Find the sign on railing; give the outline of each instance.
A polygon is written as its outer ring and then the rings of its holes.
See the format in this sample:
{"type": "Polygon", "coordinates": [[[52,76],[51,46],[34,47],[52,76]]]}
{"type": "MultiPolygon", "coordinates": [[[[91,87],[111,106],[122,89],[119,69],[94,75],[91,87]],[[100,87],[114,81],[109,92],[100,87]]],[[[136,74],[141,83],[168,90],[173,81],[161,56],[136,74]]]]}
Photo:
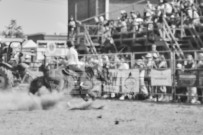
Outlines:
{"type": "Polygon", "coordinates": [[[171,69],[159,70],[152,69],[151,72],[151,85],[154,86],[172,86],[172,74],[171,69]]]}
{"type": "Polygon", "coordinates": [[[109,78],[110,82],[109,83],[104,85],[104,90],[105,92],[116,93],[129,93],[133,92],[135,93],[139,93],[139,69],[122,70],[114,69],[115,70],[110,70],[110,76],[109,74],[110,80],[109,78]]]}

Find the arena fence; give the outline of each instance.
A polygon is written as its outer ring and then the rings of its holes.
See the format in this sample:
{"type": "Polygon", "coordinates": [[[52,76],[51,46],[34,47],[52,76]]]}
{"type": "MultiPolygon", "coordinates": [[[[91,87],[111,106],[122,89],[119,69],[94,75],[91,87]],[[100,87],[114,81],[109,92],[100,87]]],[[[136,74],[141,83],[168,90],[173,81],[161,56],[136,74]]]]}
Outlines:
{"type": "MultiPolygon", "coordinates": [[[[95,87],[92,89],[101,93],[101,95],[105,95],[110,98],[115,97],[118,95],[121,96],[125,95],[127,97],[131,99],[137,97],[135,96],[141,94],[146,94],[148,98],[151,97],[157,101],[162,101],[160,97],[166,97],[166,101],[179,101],[188,102],[197,100],[202,101],[203,94],[202,90],[203,84],[203,51],[184,51],[185,59],[177,59],[175,53],[176,52],[164,51],[159,52],[142,52],[130,53],[108,54],[97,54],[79,55],[80,61],[84,61],[85,65],[93,66],[95,63],[100,64],[102,59],[103,64],[107,64],[109,69],[109,79],[108,83],[100,82],[94,79],[95,87]],[[146,58],[149,54],[158,55],[162,64],[155,66],[152,64],[157,62],[156,59],[152,60],[146,58]],[[193,65],[187,69],[187,63],[191,61],[193,65]]],[[[60,58],[54,58],[56,63],[54,63],[52,67],[55,68],[60,65],[60,58]]]]}

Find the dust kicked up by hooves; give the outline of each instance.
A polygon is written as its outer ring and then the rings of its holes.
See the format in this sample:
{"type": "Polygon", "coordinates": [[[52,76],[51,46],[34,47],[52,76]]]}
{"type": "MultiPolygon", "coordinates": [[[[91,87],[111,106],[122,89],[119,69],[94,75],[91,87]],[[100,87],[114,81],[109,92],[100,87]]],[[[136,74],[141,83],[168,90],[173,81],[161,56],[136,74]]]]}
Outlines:
{"type": "Polygon", "coordinates": [[[92,101],[78,103],[76,104],[71,104],[69,101],[68,97],[63,93],[55,92],[57,91],[50,93],[46,88],[42,87],[40,90],[40,96],[36,96],[28,93],[28,91],[21,87],[16,90],[16,89],[8,91],[1,91],[0,94],[0,110],[17,111],[24,111],[41,110],[60,109],[80,110],[98,109],[102,109],[104,107],[102,106],[96,107],[92,106],[92,101]]]}
{"type": "Polygon", "coordinates": [[[13,90],[9,90],[1,92],[0,93],[0,110],[36,110],[49,109],[54,106],[61,101],[63,97],[61,93],[54,92],[52,93],[48,93],[46,89],[46,88],[43,87],[41,90],[43,94],[44,95],[38,96],[37,96],[30,94],[24,89],[20,89],[20,88],[13,90]]]}

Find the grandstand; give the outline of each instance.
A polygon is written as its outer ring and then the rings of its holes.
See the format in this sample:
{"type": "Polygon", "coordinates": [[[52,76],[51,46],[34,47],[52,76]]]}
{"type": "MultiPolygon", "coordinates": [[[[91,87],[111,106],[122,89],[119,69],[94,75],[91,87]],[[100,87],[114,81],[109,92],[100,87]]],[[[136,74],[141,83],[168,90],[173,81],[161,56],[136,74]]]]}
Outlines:
{"type": "MultiPolygon", "coordinates": [[[[202,4],[195,0],[193,4],[187,1],[180,3],[176,0],[172,1],[165,1],[158,3],[143,2],[137,6],[139,6],[142,4],[143,9],[143,13],[136,10],[137,1],[133,4],[134,10],[130,11],[129,10],[117,9],[108,15],[113,15],[116,11],[119,13],[124,11],[128,16],[122,21],[122,15],[119,19],[114,19],[116,17],[109,17],[113,19],[107,20],[104,19],[102,23],[96,21],[101,19],[101,15],[88,18],[82,20],[82,25],[78,26],[76,32],[75,37],[75,41],[78,46],[80,52],[80,48],[88,47],[87,48],[88,53],[98,53],[103,52],[107,53],[122,52],[140,52],[151,51],[152,44],[156,44],[158,51],[170,50],[175,52],[178,57],[184,57],[182,50],[198,50],[203,48],[203,35],[202,31],[203,27],[201,23],[202,4]],[[131,25],[130,20],[132,20],[132,14],[140,15],[143,22],[136,25],[131,25]],[[167,4],[172,7],[171,13],[167,13],[165,9],[160,9],[163,5],[167,6],[167,4]],[[110,45],[104,41],[107,38],[112,38],[114,42],[112,46],[108,46],[110,45]],[[123,22],[127,24],[126,30],[123,31],[121,27],[123,22]],[[95,19],[97,16],[95,23],[86,23],[90,20],[95,19]],[[154,9],[150,9],[150,5],[152,5],[154,9]],[[192,15],[189,14],[191,9],[192,15]],[[170,21],[175,18],[174,22],[170,21]],[[107,30],[101,31],[102,28],[107,30]],[[157,10],[161,12],[157,14],[157,10]],[[150,17],[150,21],[146,20],[150,17]],[[199,19],[199,22],[194,22],[199,19]],[[197,14],[195,17],[195,12],[197,14]],[[108,31],[110,33],[108,36],[108,31]]],[[[102,15],[105,16],[105,14],[102,15]]]]}

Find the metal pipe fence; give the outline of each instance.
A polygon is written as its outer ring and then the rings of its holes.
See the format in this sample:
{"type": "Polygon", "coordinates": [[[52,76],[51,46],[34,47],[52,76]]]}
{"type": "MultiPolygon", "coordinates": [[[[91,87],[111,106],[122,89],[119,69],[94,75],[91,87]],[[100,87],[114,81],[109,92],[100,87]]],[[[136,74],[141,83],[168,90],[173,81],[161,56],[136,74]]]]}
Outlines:
{"type": "MultiPolygon", "coordinates": [[[[130,99],[137,99],[137,95],[144,95],[146,99],[152,99],[156,101],[162,101],[161,97],[165,96],[167,101],[192,102],[199,101],[203,102],[203,94],[202,90],[203,86],[203,51],[199,50],[193,50],[189,51],[183,51],[186,59],[177,59],[175,52],[166,51],[156,52],[140,52],[130,53],[108,54],[94,54],[80,55],[79,57],[82,62],[84,66],[93,66],[96,64],[102,66],[106,65],[109,70],[109,75],[107,83],[95,81],[95,86],[93,90],[101,92],[103,96],[107,95],[107,97],[120,97],[124,96],[130,99]]],[[[57,68],[60,64],[60,58],[55,58],[55,62],[53,68],[57,68]]]]}

